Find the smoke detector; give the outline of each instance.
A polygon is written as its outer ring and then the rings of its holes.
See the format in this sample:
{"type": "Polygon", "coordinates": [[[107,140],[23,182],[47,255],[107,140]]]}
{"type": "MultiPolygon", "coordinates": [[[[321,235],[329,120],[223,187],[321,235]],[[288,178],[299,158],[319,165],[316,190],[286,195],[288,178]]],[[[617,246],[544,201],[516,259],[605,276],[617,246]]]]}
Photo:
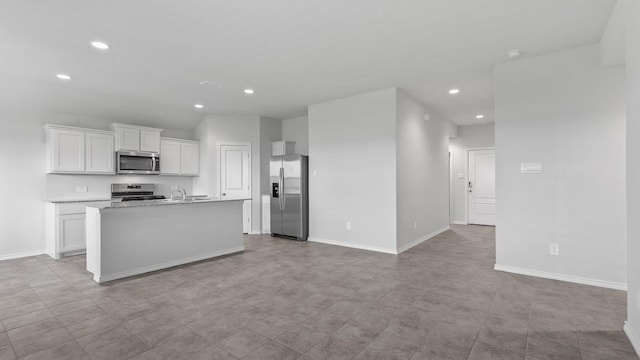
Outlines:
{"type": "Polygon", "coordinates": [[[510,59],[514,60],[520,58],[522,54],[522,51],[520,50],[511,50],[507,52],[507,53],[510,59]]]}

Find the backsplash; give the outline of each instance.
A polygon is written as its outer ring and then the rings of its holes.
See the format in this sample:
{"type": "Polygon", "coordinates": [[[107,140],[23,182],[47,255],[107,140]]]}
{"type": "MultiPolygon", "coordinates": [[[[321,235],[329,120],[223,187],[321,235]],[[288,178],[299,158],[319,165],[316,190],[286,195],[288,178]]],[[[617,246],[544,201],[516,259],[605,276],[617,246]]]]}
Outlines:
{"type": "MultiPolygon", "coordinates": [[[[112,183],[153,183],[158,185],[156,193],[162,195],[169,197],[172,192],[171,187],[176,186],[184,188],[189,195],[193,194],[193,181],[191,177],[166,176],[159,175],[155,176],[93,175],[76,175],[54,174],[47,174],[45,184],[45,200],[70,199],[80,199],[111,198],[111,189],[110,187],[112,183]],[[77,192],[77,187],[87,187],[87,192],[77,192]]],[[[197,194],[200,195],[209,195],[213,196],[215,194],[197,194]]]]}

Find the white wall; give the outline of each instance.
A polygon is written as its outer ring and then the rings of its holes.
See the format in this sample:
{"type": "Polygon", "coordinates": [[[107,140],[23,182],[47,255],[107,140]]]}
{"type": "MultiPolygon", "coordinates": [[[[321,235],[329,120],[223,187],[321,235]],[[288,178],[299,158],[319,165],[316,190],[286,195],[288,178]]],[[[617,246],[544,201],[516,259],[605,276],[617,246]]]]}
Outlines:
{"type": "MultiPolygon", "coordinates": [[[[45,174],[45,134],[42,126],[47,123],[57,124],[107,130],[111,121],[103,119],[92,119],[48,112],[0,109],[0,179],[0,187],[4,192],[4,200],[0,206],[0,258],[12,257],[28,253],[42,253],[44,249],[44,200],[70,198],[110,198],[110,184],[118,182],[148,182],[161,184],[159,193],[168,193],[172,184],[185,187],[187,191],[192,192],[192,178],[157,176],[121,176],[45,174]],[[76,193],[76,186],[88,186],[88,193],[76,193]]],[[[179,138],[192,139],[191,131],[183,130],[165,130],[161,135],[179,138]]]]}
{"type": "Polygon", "coordinates": [[[448,194],[449,182],[448,170],[449,162],[448,156],[449,134],[450,130],[447,122],[433,115],[428,122],[424,120],[424,114],[430,111],[417,100],[398,89],[397,94],[396,148],[397,174],[396,180],[397,190],[397,249],[401,249],[449,228],[449,198],[448,194]]]}
{"type": "Polygon", "coordinates": [[[282,140],[291,141],[295,141],[295,153],[308,155],[309,147],[308,143],[309,139],[309,132],[308,115],[294,118],[282,120],[282,140]]]}
{"type": "Polygon", "coordinates": [[[251,143],[251,164],[252,232],[259,232],[261,228],[261,172],[260,119],[259,115],[209,115],[195,128],[194,135],[201,143],[201,176],[194,181],[194,191],[198,193],[207,194],[211,196],[218,196],[218,152],[217,147],[219,142],[236,142],[251,143]]]}
{"type": "Polygon", "coordinates": [[[497,212],[496,265],[548,273],[554,276],[567,276],[569,280],[600,282],[604,285],[624,287],[626,283],[625,140],[624,70],[620,68],[601,69],[599,46],[595,44],[548,55],[503,64],[495,66],[495,126],[497,165],[497,212]],[[520,163],[543,162],[544,174],[520,174],[520,163]],[[561,256],[549,256],[549,243],[559,243],[561,256]]]}
{"type": "Polygon", "coordinates": [[[396,246],[396,121],[396,89],[392,88],[309,106],[309,148],[310,176],[309,193],[310,215],[310,240],[331,241],[348,246],[395,252],[396,246]],[[347,221],[352,222],[352,231],[345,230],[347,221]],[[317,170],[317,176],[312,175],[317,170]]]}
{"type": "Polygon", "coordinates": [[[640,189],[638,185],[640,181],[640,21],[640,2],[635,0],[629,0],[624,2],[627,19],[626,24],[626,73],[627,129],[627,193],[628,249],[627,253],[628,259],[628,327],[630,331],[632,342],[640,353],[640,189]]]}
{"type": "Polygon", "coordinates": [[[265,117],[260,117],[260,147],[261,151],[260,155],[261,177],[261,194],[270,194],[270,161],[272,154],[272,142],[281,140],[282,132],[282,121],[277,119],[273,119],[265,117]]]}
{"type": "Polygon", "coordinates": [[[452,158],[451,177],[451,223],[467,224],[467,204],[466,206],[467,191],[466,182],[468,162],[468,155],[467,150],[475,148],[481,148],[494,147],[495,143],[495,128],[494,124],[483,124],[479,125],[461,126],[458,129],[457,137],[450,139],[450,149],[452,158]],[[459,179],[458,174],[463,174],[463,177],[459,179]]]}

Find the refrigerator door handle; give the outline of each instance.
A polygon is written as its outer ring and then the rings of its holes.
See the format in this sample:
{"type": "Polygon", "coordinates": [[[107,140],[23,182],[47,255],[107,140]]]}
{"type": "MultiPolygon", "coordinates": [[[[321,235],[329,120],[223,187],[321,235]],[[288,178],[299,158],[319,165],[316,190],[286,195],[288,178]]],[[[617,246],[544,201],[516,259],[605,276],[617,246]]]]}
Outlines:
{"type": "Polygon", "coordinates": [[[282,180],[282,189],[281,193],[282,205],[282,209],[285,210],[286,206],[286,202],[285,183],[285,175],[284,168],[281,168],[282,180]]]}
{"type": "Polygon", "coordinates": [[[283,202],[284,194],[284,169],[282,168],[280,168],[279,180],[280,182],[279,186],[280,190],[279,202],[281,211],[282,210],[284,210],[284,200],[283,202]]]}

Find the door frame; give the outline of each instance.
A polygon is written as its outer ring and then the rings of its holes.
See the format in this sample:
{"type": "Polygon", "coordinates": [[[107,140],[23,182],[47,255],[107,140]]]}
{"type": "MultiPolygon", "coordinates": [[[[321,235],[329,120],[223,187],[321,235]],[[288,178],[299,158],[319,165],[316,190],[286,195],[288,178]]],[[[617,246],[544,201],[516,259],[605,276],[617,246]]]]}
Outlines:
{"type": "MultiPolygon", "coordinates": [[[[253,189],[252,178],[252,146],[251,142],[240,142],[222,141],[216,143],[217,147],[217,182],[217,197],[221,199],[221,181],[222,183],[221,174],[221,146],[248,146],[249,152],[248,174],[249,188],[249,200],[252,205],[253,203],[253,198],[252,193],[253,189]]],[[[253,218],[252,214],[253,210],[251,204],[251,208],[249,210],[249,234],[252,233],[253,218]]],[[[243,217],[243,225],[244,223],[244,215],[243,217]]]]}
{"type": "Polygon", "coordinates": [[[469,152],[472,151],[493,150],[495,155],[495,147],[479,147],[475,148],[469,148],[465,149],[465,162],[466,160],[465,167],[465,197],[464,195],[465,201],[465,224],[469,226],[469,204],[468,185],[470,176],[469,171],[469,152]]]}

